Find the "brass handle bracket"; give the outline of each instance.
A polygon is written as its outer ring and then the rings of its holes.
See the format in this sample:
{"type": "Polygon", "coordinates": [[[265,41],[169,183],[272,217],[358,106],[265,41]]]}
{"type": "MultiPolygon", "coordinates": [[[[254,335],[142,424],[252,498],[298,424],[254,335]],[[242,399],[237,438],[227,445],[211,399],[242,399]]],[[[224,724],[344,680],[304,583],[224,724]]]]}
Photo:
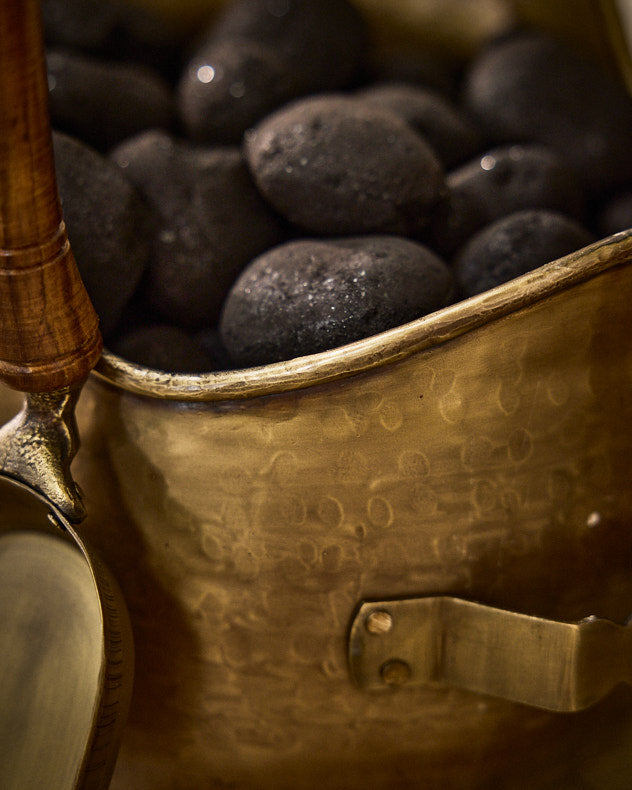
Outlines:
{"type": "Polygon", "coordinates": [[[552,711],[569,712],[581,710],[600,700],[621,682],[632,683],[632,628],[591,616],[578,622],[560,622],[504,610],[447,595],[361,603],[352,622],[348,642],[348,656],[351,675],[358,686],[365,691],[382,691],[396,687],[412,687],[430,684],[443,684],[552,711]]]}
{"type": "Polygon", "coordinates": [[[26,486],[52,504],[72,523],[79,523],[86,514],[80,492],[71,475],[70,466],[79,445],[79,440],[74,411],[81,387],[75,386],[45,393],[26,393],[22,410],[8,423],[0,429],[0,475],[26,486]]]}

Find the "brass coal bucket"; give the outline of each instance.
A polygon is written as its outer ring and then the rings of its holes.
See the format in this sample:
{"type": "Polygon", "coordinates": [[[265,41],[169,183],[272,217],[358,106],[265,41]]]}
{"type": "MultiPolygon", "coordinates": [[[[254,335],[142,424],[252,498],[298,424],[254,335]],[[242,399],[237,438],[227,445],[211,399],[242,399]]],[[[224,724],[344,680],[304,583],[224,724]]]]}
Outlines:
{"type": "MultiPolygon", "coordinates": [[[[399,674],[403,661],[380,667],[383,688],[363,687],[354,674],[351,628],[363,602],[381,602],[364,624],[365,641],[380,640],[389,628],[389,605],[440,597],[475,603],[492,615],[527,614],[542,626],[550,658],[567,673],[580,672],[548,628],[592,615],[623,624],[632,608],[632,492],[628,481],[632,448],[632,352],[627,334],[632,318],[632,234],[619,234],[485,294],[384,334],[329,352],[256,369],[196,377],[170,376],[138,369],[107,354],[83,391],[77,414],[83,445],[73,467],[90,515],[81,529],[107,560],[123,590],[134,627],[137,657],[134,699],[113,784],[115,788],[473,788],[629,788],[632,774],[632,691],[623,684],[583,711],[580,699],[553,713],[540,707],[547,669],[511,618],[500,621],[502,637],[528,654],[527,671],[510,655],[488,677],[490,696],[438,681],[414,683],[416,669],[399,674]],[[493,685],[496,674],[511,672],[525,696],[519,702],[504,700],[493,685]]],[[[428,627],[422,605],[388,649],[396,660],[404,650],[422,653],[428,627]]],[[[629,642],[610,653],[602,642],[588,669],[588,686],[630,657],[629,642]]],[[[470,657],[487,656],[492,647],[472,641],[470,657]]]]}
{"type": "MultiPolygon", "coordinates": [[[[106,353],[84,388],[76,412],[83,447],[72,465],[89,513],[80,531],[106,561],[122,589],[132,621],[136,647],[135,685],[129,718],[112,784],[113,790],[286,790],[486,789],[629,790],[632,780],[632,641],[624,624],[632,612],[632,343],[632,231],[606,239],[486,293],[385,333],[331,351],[254,369],[187,376],[142,369],[106,353]]],[[[18,407],[18,395],[2,388],[1,416],[7,419],[18,407]]]]}

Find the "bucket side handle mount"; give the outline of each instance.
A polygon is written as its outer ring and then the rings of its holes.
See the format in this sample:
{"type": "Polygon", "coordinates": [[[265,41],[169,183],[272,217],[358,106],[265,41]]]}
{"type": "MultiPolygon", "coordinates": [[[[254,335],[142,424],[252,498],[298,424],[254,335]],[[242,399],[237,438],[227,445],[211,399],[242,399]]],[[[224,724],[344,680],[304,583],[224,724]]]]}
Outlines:
{"type": "Polygon", "coordinates": [[[575,712],[595,704],[621,682],[632,683],[632,628],[592,616],[574,623],[550,620],[492,607],[451,596],[432,596],[362,603],[352,621],[348,643],[348,656],[351,675],[358,686],[365,691],[381,691],[432,684],[442,684],[556,712],[575,712]]]}

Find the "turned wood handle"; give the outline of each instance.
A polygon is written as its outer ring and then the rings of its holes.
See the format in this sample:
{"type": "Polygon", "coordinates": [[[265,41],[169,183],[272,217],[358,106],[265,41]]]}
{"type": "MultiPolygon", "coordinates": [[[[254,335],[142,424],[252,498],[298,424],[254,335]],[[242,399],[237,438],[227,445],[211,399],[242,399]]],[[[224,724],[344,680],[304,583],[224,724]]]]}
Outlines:
{"type": "Polygon", "coordinates": [[[80,277],[67,238],[56,181],[48,105],[48,90],[40,6],[38,0],[0,0],[0,379],[13,388],[28,392],[45,392],[78,383],[86,377],[99,358],[102,344],[97,317],[80,277]]]}

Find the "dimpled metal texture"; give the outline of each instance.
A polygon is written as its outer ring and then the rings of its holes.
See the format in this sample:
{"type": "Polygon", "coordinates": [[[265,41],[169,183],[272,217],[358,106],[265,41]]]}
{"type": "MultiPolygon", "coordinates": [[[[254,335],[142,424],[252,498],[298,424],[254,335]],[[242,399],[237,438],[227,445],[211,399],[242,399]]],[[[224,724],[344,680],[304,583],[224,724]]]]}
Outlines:
{"type": "Polygon", "coordinates": [[[629,615],[632,598],[632,495],[629,488],[632,360],[628,338],[632,307],[632,269],[618,265],[571,287],[402,360],[344,379],[289,392],[233,401],[181,403],[137,396],[93,376],[84,389],[77,413],[83,447],[72,467],[90,513],[83,529],[114,571],[130,609],[137,650],[135,693],[113,787],[159,790],[186,788],[344,788],[627,787],[632,733],[632,693],[623,688],[586,712],[564,716],[435,685],[371,695],[353,686],[346,661],[348,627],[361,600],[446,593],[538,616],[571,620],[593,614],[621,622],[629,615]]]}

